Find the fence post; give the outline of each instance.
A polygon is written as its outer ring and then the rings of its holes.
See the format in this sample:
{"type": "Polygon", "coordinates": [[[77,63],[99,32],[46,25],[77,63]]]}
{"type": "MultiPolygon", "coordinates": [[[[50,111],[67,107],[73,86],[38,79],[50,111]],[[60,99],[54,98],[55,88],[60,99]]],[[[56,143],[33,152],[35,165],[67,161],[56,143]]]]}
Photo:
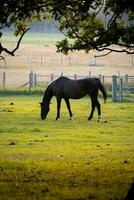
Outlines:
{"type": "Polygon", "coordinates": [[[112,78],[112,100],[114,103],[117,99],[117,76],[113,75],[112,78]]]}
{"type": "Polygon", "coordinates": [[[69,55],[69,66],[71,66],[71,57],[69,55]]]}
{"type": "Polygon", "coordinates": [[[98,77],[101,82],[101,80],[102,77],[100,73],[98,76],[98,77]]]}
{"type": "Polygon", "coordinates": [[[118,71],[118,78],[120,78],[120,71],[118,71]]]}
{"type": "Polygon", "coordinates": [[[41,56],[41,68],[43,65],[43,56],[41,56]]]}
{"type": "Polygon", "coordinates": [[[33,82],[34,86],[38,85],[37,84],[37,75],[38,74],[34,73],[33,82]]]}
{"type": "Polygon", "coordinates": [[[102,82],[104,85],[105,80],[105,76],[103,74],[102,78],[102,82]]]}
{"type": "Polygon", "coordinates": [[[134,67],[134,55],[132,55],[132,67],[134,67]]]}
{"type": "Polygon", "coordinates": [[[60,64],[62,64],[63,60],[62,56],[62,52],[61,55],[60,64]]]}
{"type": "Polygon", "coordinates": [[[97,64],[96,57],[96,56],[94,56],[94,62],[95,68],[97,64]]]}
{"type": "Polygon", "coordinates": [[[3,72],[3,92],[6,93],[6,72],[3,72]]]}
{"type": "Polygon", "coordinates": [[[126,74],[125,77],[125,83],[127,87],[128,81],[128,74],[126,74]]]}
{"type": "Polygon", "coordinates": [[[52,83],[54,79],[54,75],[52,74],[50,75],[51,81],[52,83]]]}
{"type": "Polygon", "coordinates": [[[77,74],[74,74],[74,80],[78,79],[77,78],[77,74]]]}
{"type": "Polygon", "coordinates": [[[119,80],[119,101],[122,102],[123,100],[123,79],[121,77],[119,80]]]}
{"type": "Polygon", "coordinates": [[[31,89],[33,86],[33,72],[32,70],[29,74],[29,93],[31,93],[31,89]]]}

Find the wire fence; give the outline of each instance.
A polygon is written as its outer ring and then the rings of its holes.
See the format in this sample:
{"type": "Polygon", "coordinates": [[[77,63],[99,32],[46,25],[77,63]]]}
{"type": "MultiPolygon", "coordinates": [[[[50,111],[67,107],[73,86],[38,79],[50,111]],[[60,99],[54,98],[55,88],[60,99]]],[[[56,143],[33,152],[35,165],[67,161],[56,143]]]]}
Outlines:
{"type": "Polygon", "coordinates": [[[0,60],[0,67],[1,69],[5,69],[11,67],[16,67],[20,66],[27,67],[36,67],[40,68],[51,66],[56,66],[54,67],[61,66],[70,66],[68,67],[76,66],[74,67],[79,66],[104,67],[105,65],[103,59],[95,59],[94,57],[90,58],[91,57],[86,56],[82,59],[81,57],[73,55],[70,55],[66,56],[62,54],[55,53],[51,53],[48,57],[48,55],[43,55],[35,56],[28,54],[30,55],[22,55],[24,56],[18,55],[13,58],[9,56],[7,56],[5,60],[0,60]]]}
{"type": "MultiPolygon", "coordinates": [[[[71,52],[67,55],[64,55],[56,52],[57,50],[54,44],[52,44],[52,40],[50,41],[36,40],[36,37],[30,38],[29,39],[28,41],[23,41],[21,42],[21,46],[19,50],[16,54],[15,57],[10,56],[6,54],[4,56],[6,61],[0,60],[0,68],[6,68],[10,67],[19,66],[28,67],[26,66],[35,67],[43,67],[41,68],[48,66],[83,66],[95,67],[114,66],[128,66],[134,68],[134,55],[118,54],[118,55],[115,53],[111,54],[106,57],[98,57],[99,55],[103,53],[99,53],[92,51],[87,54],[83,51],[71,52]]],[[[4,46],[5,46],[9,49],[14,49],[16,46],[16,41],[10,41],[4,42],[4,46]]]]}

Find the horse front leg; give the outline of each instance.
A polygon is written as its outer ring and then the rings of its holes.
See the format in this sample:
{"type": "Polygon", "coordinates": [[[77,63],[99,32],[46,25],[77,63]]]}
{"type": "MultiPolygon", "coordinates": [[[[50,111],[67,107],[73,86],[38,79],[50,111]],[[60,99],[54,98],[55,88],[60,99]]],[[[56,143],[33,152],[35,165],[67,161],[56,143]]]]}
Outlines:
{"type": "Polygon", "coordinates": [[[60,112],[61,102],[61,98],[57,97],[57,115],[56,119],[57,121],[60,117],[60,112]]]}
{"type": "Polygon", "coordinates": [[[70,119],[71,120],[73,115],[71,109],[69,99],[64,99],[66,103],[68,111],[69,111],[70,119]]]}

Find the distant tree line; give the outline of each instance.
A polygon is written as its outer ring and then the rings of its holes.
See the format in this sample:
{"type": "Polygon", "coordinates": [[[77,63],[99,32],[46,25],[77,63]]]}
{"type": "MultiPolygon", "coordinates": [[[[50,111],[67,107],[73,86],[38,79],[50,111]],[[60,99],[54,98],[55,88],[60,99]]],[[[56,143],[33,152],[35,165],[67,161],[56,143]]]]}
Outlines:
{"type": "MultiPolygon", "coordinates": [[[[48,21],[34,22],[29,23],[29,32],[33,32],[46,33],[59,33],[60,31],[58,30],[58,26],[56,21],[52,20],[48,21]]],[[[7,27],[4,29],[2,30],[5,32],[14,32],[14,26],[9,27],[11,28],[7,28],[7,27]]]]}

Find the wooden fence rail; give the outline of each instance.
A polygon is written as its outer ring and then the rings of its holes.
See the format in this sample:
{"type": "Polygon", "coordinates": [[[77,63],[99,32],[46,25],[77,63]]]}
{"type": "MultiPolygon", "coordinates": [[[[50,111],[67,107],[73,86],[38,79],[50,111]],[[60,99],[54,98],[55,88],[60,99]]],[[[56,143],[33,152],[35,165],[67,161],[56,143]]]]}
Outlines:
{"type": "Polygon", "coordinates": [[[126,75],[123,77],[124,76],[120,77],[119,75],[119,77],[114,75],[112,79],[112,101],[115,102],[122,102],[123,100],[124,93],[127,91],[129,93],[134,93],[134,76],[130,76],[126,75]]]}
{"type": "MultiPolygon", "coordinates": [[[[99,74],[101,75],[95,76],[91,76],[91,72],[88,72],[90,73],[86,76],[79,76],[77,74],[66,76],[75,80],[79,78],[92,77],[92,78],[95,77],[100,79],[103,84],[105,84],[105,81],[107,78],[111,80],[110,81],[112,85],[112,101],[115,102],[122,102],[123,100],[123,95],[124,91],[133,92],[134,92],[134,76],[130,76],[127,74],[123,76],[119,75],[121,74],[110,76],[106,76],[99,74]],[[132,83],[132,85],[130,87],[129,84],[130,80],[132,83]]],[[[29,92],[31,92],[31,88],[34,86],[36,86],[42,84],[48,84],[55,80],[56,79],[61,76],[63,76],[63,72],[62,71],[60,75],[49,74],[51,75],[45,75],[33,73],[31,70],[31,73],[29,75],[29,92]],[[39,81],[40,78],[48,78],[49,80],[48,82],[42,81],[44,82],[39,81]]]]}
{"type": "MultiPolygon", "coordinates": [[[[100,74],[97,76],[93,76],[90,71],[86,76],[74,74],[72,75],[65,75],[68,77],[72,79],[79,79],[87,77],[92,77],[99,78],[103,84],[107,84],[107,79],[110,86],[110,89],[112,85],[112,90],[110,90],[112,94],[112,101],[115,102],[122,102],[124,97],[124,94],[134,94],[134,76],[130,76],[127,74],[123,76],[119,75],[121,74],[119,72],[118,75],[109,76],[105,76],[100,74]]],[[[32,89],[34,86],[43,85],[47,85],[51,83],[51,82],[55,80],[59,77],[64,75],[62,71],[59,75],[51,74],[37,74],[32,71],[29,73],[29,77],[27,83],[23,84],[23,86],[28,86],[29,91],[29,95],[31,93],[32,89]]],[[[8,79],[8,78],[5,71],[1,75],[1,83],[2,83],[1,87],[3,91],[3,93],[7,93],[6,92],[7,87],[6,82],[8,79]]]]}

